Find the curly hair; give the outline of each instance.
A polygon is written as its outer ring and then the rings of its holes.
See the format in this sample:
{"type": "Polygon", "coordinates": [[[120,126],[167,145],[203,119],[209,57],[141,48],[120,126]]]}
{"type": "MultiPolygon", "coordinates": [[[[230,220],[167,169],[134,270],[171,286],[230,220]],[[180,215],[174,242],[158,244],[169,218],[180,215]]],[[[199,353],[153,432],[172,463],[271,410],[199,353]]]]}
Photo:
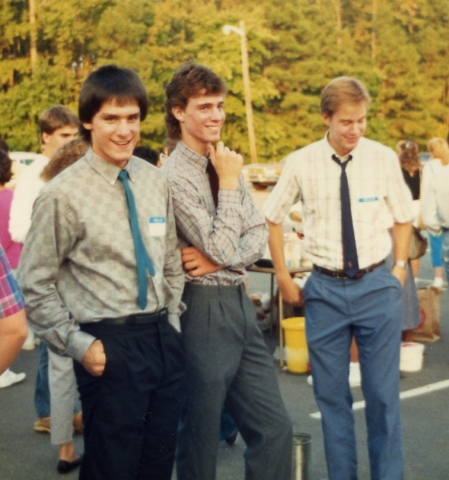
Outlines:
{"type": "Polygon", "coordinates": [[[48,163],[44,168],[40,176],[43,181],[48,182],[53,178],[82,157],[83,157],[89,147],[89,145],[84,139],[76,138],[58,148],[48,163]]]}
{"type": "Polygon", "coordinates": [[[1,150],[7,153],[11,150],[10,149],[6,141],[2,138],[0,138],[0,150],[1,150]]]}
{"type": "Polygon", "coordinates": [[[8,155],[7,153],[2,150],[0,150],[0,185],[2,186],[9,182],[11,180],[12,174],[11,167],[12,169],[12,161],[8,155]]]}
{"type": "Polygon", "coordinates": [[[403,147],[403,150],[400,152],[399,157],[401,168],[408,171],[411,173],[421,168],[421,164],[419,154],[419,147],[414,141],[407,140],[403,147]]]}

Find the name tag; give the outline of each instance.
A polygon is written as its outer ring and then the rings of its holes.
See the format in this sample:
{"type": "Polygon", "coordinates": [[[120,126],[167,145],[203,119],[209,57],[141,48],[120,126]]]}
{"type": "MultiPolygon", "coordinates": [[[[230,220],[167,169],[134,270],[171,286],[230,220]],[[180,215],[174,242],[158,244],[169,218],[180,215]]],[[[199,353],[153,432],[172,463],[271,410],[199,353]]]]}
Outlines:
{"type": "Polygon", "coordinates": [[[150,216],[148,226],[149,224],[149,235],[152,236],[165,236],[166,234],[166,217],[151,217],[150,216]]]}
{"type": "Polygon", "coordinates": [[[363,198],[359,198],[358,201],[358,202],[362,203],[373,202],[378,201],[378,197],[367,197],[363,198]]]}

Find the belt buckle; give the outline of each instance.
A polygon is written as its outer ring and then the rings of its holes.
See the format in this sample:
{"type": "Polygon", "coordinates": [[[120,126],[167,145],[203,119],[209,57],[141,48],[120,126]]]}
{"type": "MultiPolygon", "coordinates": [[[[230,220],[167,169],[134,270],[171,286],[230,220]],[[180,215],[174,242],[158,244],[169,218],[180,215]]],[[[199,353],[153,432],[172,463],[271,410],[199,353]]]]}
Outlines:
{"type": "Polygon", "coordinates": [[[335,277],[339,279],[347,279],[349,278],[347,274],[343,272],[335,272],[335,277]]]}

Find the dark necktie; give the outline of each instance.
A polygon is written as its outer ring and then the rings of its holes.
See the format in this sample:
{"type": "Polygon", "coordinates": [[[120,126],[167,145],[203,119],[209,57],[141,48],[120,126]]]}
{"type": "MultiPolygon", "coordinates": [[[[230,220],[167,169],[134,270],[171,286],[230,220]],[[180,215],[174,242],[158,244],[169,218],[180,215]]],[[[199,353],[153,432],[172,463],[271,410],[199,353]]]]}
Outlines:
{"type": "Polygon", "coordinates": [[[155,275],[154,267],[146,249],[139,229],[136,206],[134,196],[128,182],[128,174],[126,170],[121,170],[118,177],[123,184],[126,196],[129,213],[129,219],[135,250],[137,268],[138,284],[138,305],[142,310],[146,308],[147,302],[147,269],[151,276],[155,275]]]}
{"type": "Polygon", "coordinates": [[[342,167],[340,182],[341,210],[342,239],[343,247],[343,257],[344,265],[343,270],[349,277],[353,277],[359,268],[355,238],[351,210],[350,196],[347,176],[346,173],[346,167],[352,158],[350,154],[347,161],[343,162],[335,155],[332,155],[332,159],[342,167]]]}
{"type": "Polygon", "coordinates": [[[209,158],[208,163],[206,169],[206,173],[208,174],[211,191],[213,198],[215,206],[216,209],[218,205],[218,203],[219,181],[218,176],[214,167],[212,163],[209,158]]]}

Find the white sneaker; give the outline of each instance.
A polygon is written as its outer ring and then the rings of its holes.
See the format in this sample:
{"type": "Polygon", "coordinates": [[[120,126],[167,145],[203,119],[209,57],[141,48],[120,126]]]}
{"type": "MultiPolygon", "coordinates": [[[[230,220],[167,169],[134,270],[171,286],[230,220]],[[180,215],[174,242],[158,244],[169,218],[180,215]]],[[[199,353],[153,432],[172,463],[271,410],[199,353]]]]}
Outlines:
{"type": "Polygon", "coordinates": [[[313,386],[313,379],[312,375],[308,375],[307,377],[307,381],[308,385],[313,386]]]}
{"type": "Polygon", "coordinates": [[[360,364],[355,362],[350,362],[349,381],[350,386],[353,387],[359,387],[361,384],[361,377],[360,364]]]}
{"type": "Polygon", "coordinates": [[[28,334],[26,339],[22,347],[23,350],[33,350],[35,347],[35,340],[33,331],[29,328],[28,329],[28,334]]]}
{"type": "Polygon", "coordinates": [[[1,375],[0,376],[0,388],[3,388],[8,387],[17,383],[21,382],[25,379],[26,375],[25,373],[19,373],[17,374],[8,369],[1,375]]]}
{"type": "Polygon", "coordinates": [[[440,278],[435,278],[433,282],[429,287],[430,288],[440,293],[446,290],[447,288],[447,284],[440,278]]]}

